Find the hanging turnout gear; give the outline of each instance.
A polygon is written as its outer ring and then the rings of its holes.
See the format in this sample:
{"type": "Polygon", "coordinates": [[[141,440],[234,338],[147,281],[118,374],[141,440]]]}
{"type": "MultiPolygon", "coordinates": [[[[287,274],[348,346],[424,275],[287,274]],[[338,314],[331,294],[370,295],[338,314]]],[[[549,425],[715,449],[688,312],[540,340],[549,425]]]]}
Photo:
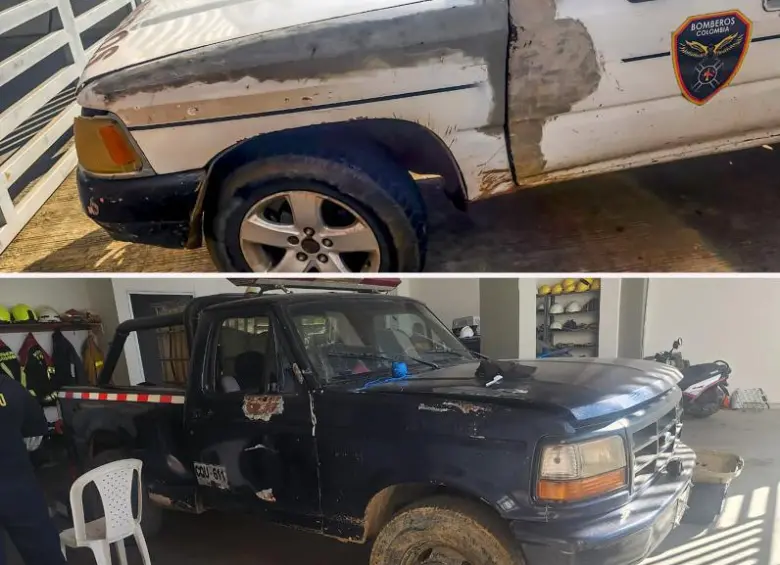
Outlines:
{"type": "Polygon", "coordinates": [[[52,333],[52,358],[54,370],[53,382],[56,391],[65,386],[82,385],[88,384],[87,378],[81,358],[72,344],[62,333],[58,330],[52,333]]]}
{"type": "Polygon", "coordinates": [[[87,379],[90,385],[96,386],[98,377],[102,369],[104,362],[104,355],[98,344],[97,338],[94,333],[90,331],[82,346],[82,356],[87,379]]]}
{"type": "Polygon", "coordinates": [[[19,352],[19,360],[23,368],[23,377],[21,383],[44,406],[56,405],[57,397],[53,381],[54,369],[52,359],[43,349],[32,334],[28,333],[23,342],[19,352]]]}

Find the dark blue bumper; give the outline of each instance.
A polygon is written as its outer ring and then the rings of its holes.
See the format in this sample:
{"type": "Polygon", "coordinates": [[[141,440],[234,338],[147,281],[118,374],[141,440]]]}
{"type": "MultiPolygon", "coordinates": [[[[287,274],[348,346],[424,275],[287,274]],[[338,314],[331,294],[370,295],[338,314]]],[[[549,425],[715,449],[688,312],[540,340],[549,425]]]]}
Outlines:
{"type": "Polygon", "coordinates": [[[116,240],[142,243],[173,248],[185,247],[189,236],[191,215],[196,204],[199,186],[205,171],[192,171],[180,173],[121,179],[109,179],[97,177],[89,174],[79,167],[77,180],[81,204],[88,216],[102,227],[116,240]]]}
{"type": "Polygon", "coordinates": [[[684,471],[680,476],[674,477],[663,475],[625,506],[589,521],[577,520],[542,523],[515,521],[510,524],[512,532],[521,545],[528,565],[634,565],[639,563],[653,551],[676,525],[678,508],[685,504],[688,493],[695,460],[689,448],[681,446],[677,449],[688,453],[683,457],[684,471]]]}

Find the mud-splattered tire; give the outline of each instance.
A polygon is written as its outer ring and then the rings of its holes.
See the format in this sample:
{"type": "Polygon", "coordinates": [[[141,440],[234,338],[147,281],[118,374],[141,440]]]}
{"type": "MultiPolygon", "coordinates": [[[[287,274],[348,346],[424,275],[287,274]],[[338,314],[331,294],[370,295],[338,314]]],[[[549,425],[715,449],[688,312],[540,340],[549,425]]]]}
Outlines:
{"type": "MultiPolygon", "coordinates": [[[[162,527],[163,515],[163,509],[151,502],[142,476],[143,495],[142,500],[142,513],[141,526],[145,538],[150,539],[159,534],[162,527]]],[[[120,449],[113,449],[100,452],[88,462],[87,466],[89,471],[104,464],[130,457],[128,453],[120,449]]],[[[102,516],[101,506],[98,495],[93,485],[85,489],[84,498],[86,516],[87,520],[95,519],[95,517],[102,516]]]]}
{"type": "Polygon", "coordinates": [[[204,213],[204,235],[212,259],[220,270],[228,272],[248,272],[252,269],[241,247],[241,226],[248,214],[274,195],[299,190],[317,194],[350,210],[369,227],[377,241],[379,252],[378,265],[370,268],[380,272],[415,272],[423,270],[427,243],[427,213],[418,186],[407,171],[397,165],[383,149],[368,143],[344,143],[331,140],[306,140],[281,138],[271,146],[263,147],[262,156],[235,169],[215,187],[219,192],[204,213]]]}
{"type": "Polygon", "coordinates": [[[514,544],[506,524],[488,508],[477,503],[448,496],[441,496],[427,499],[407,507],[397,513],[380,532],[374,544],[369,565],[413,565],[444,562],[460,562],[472,565],[525,565],[519,549],[514,544]]]}

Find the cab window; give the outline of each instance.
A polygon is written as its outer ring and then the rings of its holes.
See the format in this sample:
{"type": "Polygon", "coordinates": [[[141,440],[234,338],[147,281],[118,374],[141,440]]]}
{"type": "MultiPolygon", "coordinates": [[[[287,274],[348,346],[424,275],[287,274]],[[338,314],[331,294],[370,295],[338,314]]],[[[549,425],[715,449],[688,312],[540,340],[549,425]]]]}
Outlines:
{"type": "Polygon", "coordinates": [[[261,394],[280,394],[294,391],[295,387],[289,357],[279,341],[274,322],[270,316],[245,317],[224,319],[221,324],[216,345],[215,390],[224,393],[261,394]]]}

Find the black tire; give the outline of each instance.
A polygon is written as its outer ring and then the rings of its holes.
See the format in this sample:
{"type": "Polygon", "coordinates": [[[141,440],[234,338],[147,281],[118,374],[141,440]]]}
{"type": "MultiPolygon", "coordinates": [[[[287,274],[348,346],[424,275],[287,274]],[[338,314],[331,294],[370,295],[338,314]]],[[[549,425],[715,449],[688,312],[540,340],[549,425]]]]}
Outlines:
{"type": "MultiPolygon", "coordinates": [[[[142,500],[142,514],[141,525],[144,536],[149,540],[158,534],[162,528],[163,514],[163,509],[152,503],[149,498],[145,483],[142,476],[142,483],[144,492],[142,500]]],[[[100,502],[99,496],[95,487],[91,484],[84,492],[84,499],[86,520],[92,520],[103,515],[100,502]]],[[[88,471],[107,463],[131,457],[126,451],[120,449],[101,451],[87,463],[88,471]]],[[[134,512],[138,509],[134,508],[134,512]]]]}
{"type": "Polygon", "coordinates": [[[415,272],[423,270],[427,243],[427,215],[424,202],[417,185],[408,172],[398,165],[379,147],[369,144],[339,144],[283,138],[272,147],[265,147],[260,158],[239,167],[220,182],[218,197],[211,200],[214,204],[204,212],[205,240],[213,261],[224,272],[248,272],[250,268],[241,251],[238,237],[242,219],[253,205],[263,198],[282,191],[300,189],[320,193],[344,203],[364,218],[376,237],[380,248],[379,272],[415,272]]]}
{"type": "Polygon", "coordinates": [[[711,389],[702,394],[698,399],[688,405],[685,409],[685,413],[695,418],[704,418],[712,416],[721,409],[725,396],[725,392],[718,386],[711,389]]]}
{"type": "Polygon", "coordinates": [[[398,512],[380,532],[374,543],[370,559],[370,565],[408,565],[421,562],[420,553],[427,551],[427,547],[449,548],[456,551],[471,565],[524,565],[525,562],[506,525],[492,510],[477,503],[448,496],[436,496],[407,507],[398,512]]]}

